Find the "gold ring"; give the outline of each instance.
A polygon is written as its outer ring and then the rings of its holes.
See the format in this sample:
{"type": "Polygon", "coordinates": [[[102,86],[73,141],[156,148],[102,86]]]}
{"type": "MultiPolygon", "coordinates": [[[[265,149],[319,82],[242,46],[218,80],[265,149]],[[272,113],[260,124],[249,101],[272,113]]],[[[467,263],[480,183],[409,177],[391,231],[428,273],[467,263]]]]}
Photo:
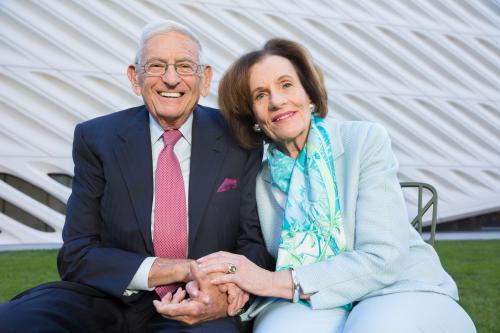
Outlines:
{"type": "Polygon", "coordinates": [[[237,270],[237,268],[234,264],[230,263],[228,266],[227,273],[230,274],[235,274],[237,270]]]}

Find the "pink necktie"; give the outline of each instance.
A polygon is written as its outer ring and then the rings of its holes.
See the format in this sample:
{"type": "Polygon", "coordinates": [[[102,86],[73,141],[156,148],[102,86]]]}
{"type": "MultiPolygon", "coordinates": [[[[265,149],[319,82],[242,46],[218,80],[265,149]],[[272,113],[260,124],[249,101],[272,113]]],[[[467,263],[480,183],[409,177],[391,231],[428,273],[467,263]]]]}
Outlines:
{"type": "MultiPolygon", "coordinates": [[[[161,151],[157,161],[155,195],[154,226],[154,230],[153,241],[155,256],[164,258],[175,259],[185,259],[187,256],[187,232],[186,209],[186,201],[183,178],[179,162],[173,150],[176,142],[181,138],[182,134],[177,130],[164,131],[163,138],[165,145],[164,149],[161,151]]],[[[172,284],[154,288],[161,298],[170,291],[173,292],[182,284],[172,284]]]]}

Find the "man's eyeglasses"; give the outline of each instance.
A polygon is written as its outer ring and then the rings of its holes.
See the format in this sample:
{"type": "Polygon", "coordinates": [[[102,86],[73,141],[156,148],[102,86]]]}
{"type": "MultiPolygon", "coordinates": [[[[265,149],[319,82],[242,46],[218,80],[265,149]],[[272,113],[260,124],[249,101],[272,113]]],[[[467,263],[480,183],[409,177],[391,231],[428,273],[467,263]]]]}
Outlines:
{"type": "Polygon", "coordinates": [[[152,76],[161,76],[165,74],[169,66],[173,66],[177,74],[182,76],[185,75],[192,75],[199,74],[204,65],[200,65],[193,62],[189,60],[184,60],[176,62],[173,64],[169,64],[159,60],[154,60],[149,62],[148,62],[142,66],[145,73],[152,76]]]}

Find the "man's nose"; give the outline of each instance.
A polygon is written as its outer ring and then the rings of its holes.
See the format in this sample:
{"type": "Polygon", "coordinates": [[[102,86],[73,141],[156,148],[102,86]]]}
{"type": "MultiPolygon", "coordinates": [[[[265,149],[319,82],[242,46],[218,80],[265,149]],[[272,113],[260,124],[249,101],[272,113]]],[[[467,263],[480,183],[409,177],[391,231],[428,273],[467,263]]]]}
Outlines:
{"type": "Polygon", "coordinates": [[[162,79],[167,85],[174,86],[178,84],[180,80],[180,78],[175,69],[175,65],[173,64],[167,64],[165,71],[166,72],[162,75],[162,79]]]}

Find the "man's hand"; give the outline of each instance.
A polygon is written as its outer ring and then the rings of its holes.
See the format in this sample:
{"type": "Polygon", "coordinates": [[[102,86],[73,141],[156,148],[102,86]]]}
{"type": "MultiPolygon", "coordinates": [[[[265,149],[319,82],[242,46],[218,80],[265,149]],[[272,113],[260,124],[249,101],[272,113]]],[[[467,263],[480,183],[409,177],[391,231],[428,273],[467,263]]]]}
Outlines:
{"type": "Polygon", "coordinates": [[[228,303],[229,303],[227,311],[227,316],[234,316],[239,314],[249,299],[249,294],[241,289],[236,285],[232,283],[228,283],[226,284],[222,284],[218,286],[220,291],[228,294],[228,303]]]}
{"type": "MultiPolygon", "coordinates": [[[[227,293],[228,297],[227,298],[228,303],[227,314],[229,316],[234,316],[240,313],[242,309],[249,300],[249,294],[241,289],[237,285],[230,283],[226,284],[222,284],[218,286],[219,290],[224,293],[227,293]]],[[[197,298],[199,294],[199,289],[198,285],[196,281],[191,281],[186,284],[186,290],[188,294],[192,298],[197,298]]],[[[212,279],[222,274],[220,273],[213,273],[208,275],[210,279],[212,279]]]]}
{"type": "Polygon", "coordinates": [[[190,325],[209,320],[225,317],[227,312],[228,305],[227,294],[220,291],[218,287],[211,284],[208,276],[200,270],[195,262],[191,262],[190,265],[191,276],[196,284],[197,288],[193,285],[185,287],[190,297],[189,299],[183,299],[185,295],[185,291],[179,290],[173,295],[169,293],[160,301],[153,301],[156,311],[166,318],[183,322],[190,325]]]}
{"type": "Polygon", "coordinates": [[[156,258],[150,270],[148,278],[148,285],[150,288],[158,286],[163,285],[181,282],[186,282],[191,280],[190,267],[190,263],[193,260],[183,259],[176,259],[156,258]]]}

